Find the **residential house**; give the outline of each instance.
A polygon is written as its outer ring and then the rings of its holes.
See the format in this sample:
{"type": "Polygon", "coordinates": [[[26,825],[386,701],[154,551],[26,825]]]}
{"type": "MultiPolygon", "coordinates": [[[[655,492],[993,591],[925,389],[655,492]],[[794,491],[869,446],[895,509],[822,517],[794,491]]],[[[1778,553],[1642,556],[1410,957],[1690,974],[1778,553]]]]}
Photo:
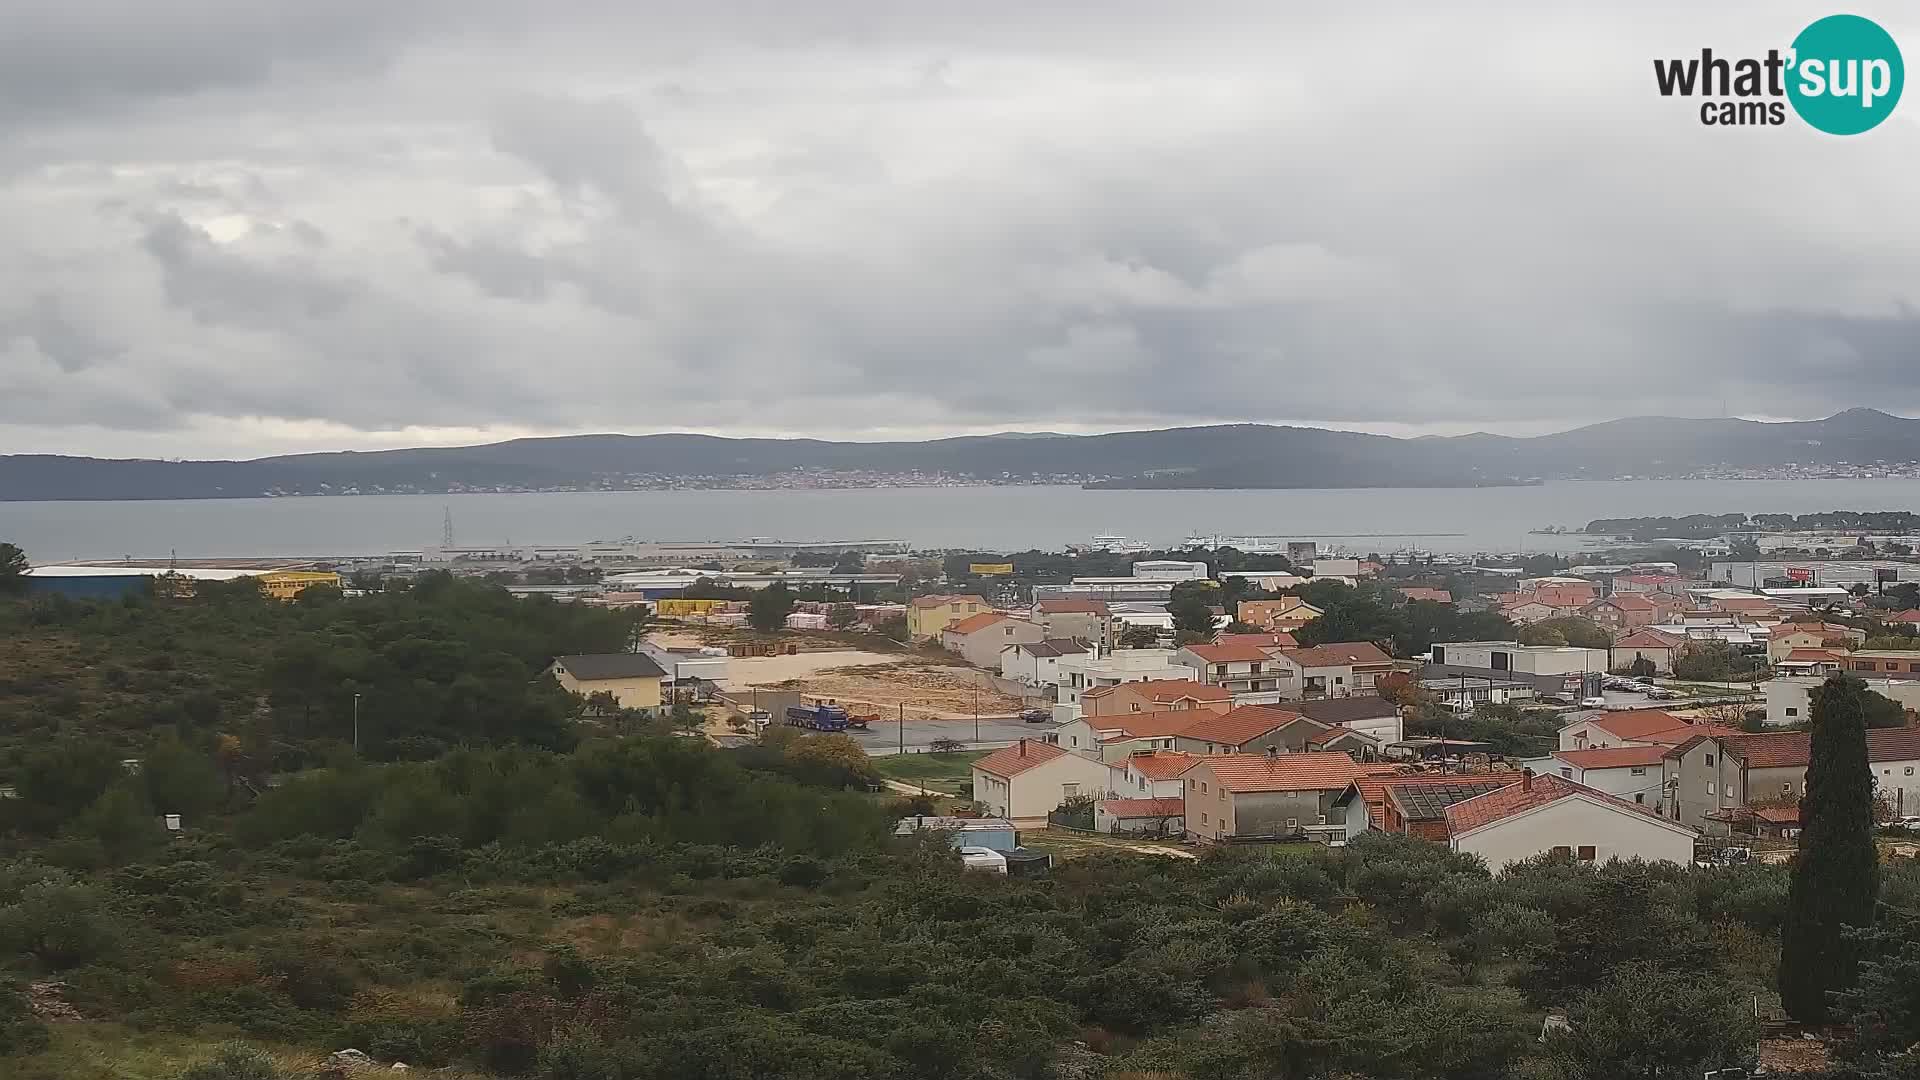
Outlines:
{"type": "Polygon", "coordinates": [[[1450,846],[1457,852],[1479,855],[1496,874],[1519,862],[1548,852],[1566,855],[1591,864],[1629,858],[1692,865],[1696,831],[1641,806],[1564,778],[1523,773],[1521,781],[1445,807],[1450,846]]]}
{"type": "Polygon", "coordinates": [[[1240,601],[1235,612],[1237,620],[1273,632],[1293,633],[1323,614],[1322,610],[1295,596],[1283,596],[1275,599],[1240,601]]]}
{"type": "Polygon", "coordinates": [[[1609,671],[1629,671],[1642,659],[1653,665],[1655,675],[1672,675],[1674,661],[1685,653],[1688,643],[1686,638],[1644,626],[1617,638],[1609,651],[1609,671]]]}
{"type": "Polygon", "coordinates": [[[1114,649],[1119,635],[1118,624],[1105,600],[1071,598],[1066,599],[1040,600],[1034,604],[1030,618],[1041,625],[1048,640],[1074,639],[1090,643],[1104,652],[1114,649]]]}
{"type": "Polygon", "coordinates": [[[1294,712],[1325,725],[1344,728],[1363,734],[1384,745],[1401,741],[1405,737],[1402,709],[1385,699],[1375,695],[1343,698],[1327,698],[1289,702],[1284,707],[1286,711],[1294,712]]]}
{"type": "Polygon", "coordinates": [[[1505,618],[1516,625],[1523,626],[1561,617],[1570,612],[1535,600],[1524,600],[1515,602],[1501,607],[1500,612],[1505,618]]]}
{"type": "Polygon", "coordinates": [[[1687,588],[1696,583],[1672,574],[1649,573],[1617,576],[1613,579],[1612,590],[1615,595],[1626,593],[1648,595],[1663,594],[1677,599],[1683,597],[1687,588]]]}
{"type": "Polygon", "coordinates": [[[1344,822],[1334,804],[1355,779],[1380,767],[1361,766],[1343,753],[1275,753],[1202,757],[1185,774],[1185,827],[1189,838],[1210,842],[1277,838],[1315,834],[1336,838],[1343,833],[1344,822]]]}
{"type": "Polygon", "coordinates": [[[1910,609],[1883,615],[1883,621],[1891,624],[1910,625],[1920,625],[1920,609],[1910,609]]]}
{"type": "Polygon", "coordinates": [[[547,670],[565,690],[585,698],[608,694],[619,708],[637,710],[650,715],[659,710],[662,704],[661,682],[667,673],[649,656],[639,653],[566,655],[555,657],[547,670]]]}
{"type": "Polygon", "coordinates": [[[1445,813],[1446,806],[1519,782],[1519,774],[1514,772],[1462,775],[1380,774],[1359,776],[1335,803],[1344,809],[1348,841],[1369,829],[1396,835],[1407,835],[1443,843],[1449,839],[1445,813]]]}
{"type": "Polygon", "coordinates": [[[1375,679],[1393,670],[1392,658],[1370,642],[1335,642],[1312,647],[1279,651],[1275,658],[1279,666],[1279,685],[1284,698],[1291,700],[1372,695],[1376,693],[1375,679]]]}
{"type": "Polygon", "coordinates": [[[1089,647],[1076,639],[1048,639],[1037,642],[1024,642],[1002,647],[1000,655],[1000,673],[1003,678],[1015,681],[1027,686],[1057,686],[1060,680],[1059,662],[1063,657],[1085,655],[1089,647]]]}
{"type": "Polygon", "coordinates": [[[984,612],[949,625],[940,633],[941,643],[945,650],[959,655],[973,666],[999,670],[1001,650],[1010,645],[1036,643],[1044,639],[1045,631],[1037,624],[995,612],[984,612]]]}
{"type": "Polygon", "coordinates": [[[1161,710],[1157,711],[1099,716],[1082,715],[1061,725],[1048,735],[1049,741],[1071,751],[1109,762],[1124,760],[1129,754],[1142,751],[1175,749],[1176,734],[1192,723],[1197,716],[1212,714],[1185,710],[1161,710]]]}
{"type": "Polygon", "coordinates": [[[1865,632],[1839,624],[1832,624],[1820,620],[1811,622],[1783,622],[1775,626],[1767,644],[1768,661],[1777,664],[1795,650],[1833,647],[1845,650],[1865,641],[1865,632]]]}
{"type": "Polygon", "coordinates": [[[1079,708],[1081,695],[1090,690],[1133,682],[1191,678],[1191,669],[1173,663],[1173,649],[1123,649],[1102,655],[1091,653],[1061,657],[1057,666],[1060,677],[1057,701],[1079,708]]]}
{"type": "Polygon", "coordinates": [[[1409,602],[1416,601],[1427,601],[1444,604],[1452,604],[1454,600],[1449,590],[1415,586],[1404,586],[1397,589],[1404,600],[1409,602]]]}
{"type": "MultiPolygon", "coordinates": [[[[1782,674],[1766,682],[1766,725],[1772,727],[1788,726],[1808,720],[1811,715],[1811,692],[1825,680],[1823,675],[1787,675],[1783,669],[1782,674]]],[[[1896,702],[1909,712],[1920,711],[1920,677],[1883,675],[1878,677],[1861,673],[1869,689],[1896,702]]],[[[1844,669],[1855,654],[1849,654],[1838,661],[1840,667],[1844,669]]]]}
{"type": "Polygon", "coordinates": [[[1108,793],[1117,797],[1136,798],[1179,797],[1184,789],[1182,776],[1196,760],[1195,755],[1161,749],[1135,750],[1109,762],[1108,793]]]}
{"type": "Polygon", "coordinates": [[[1671,747],[1659,744],[1637,744],[1581,750],[1558,750],[1546,757],[1524,762],[1524,766],[1541,775],[1556,775],[1638,805],[1657,809],[1663,802],[1664,764],[1671,747]]]}
{"type": "Polygon", "coordinates": [[[1187,679],[1165,679],[1125,683],[1086,690],[1080,696],[1083,717],[1089,718],[1152,712],[1203,709],[1224,713],[1233,707],[1230,692],[1221,687],[1209,686],[1187,679]]]}
{"type": "Polygon", "coordinates": [[[1815,676],[1822,677],[1844,670],[1845,651],[1816,648],[1795,648],[1775,662],[1777,673],[1782,676],[1815,676]]]}
{"type": "Polygon", "coordinates": [[[1627,746],[1676,746],[1699,734],[1739,734],[1735,729],[1709,723],[1695,723],[1659,709],[1635,709],[1595,713],[1576,720],[1561,728],[1559,735],[1559,750],[1580,750],[1627,746]]]}
{"type": "MultiPolygon", "coordinates": [[[[1722,834],[1729,811],[1755,803],[1791,803],[1806,795],[1805,775],[1811,756],[1811,733],[1797,731],[1730,735],[1675,747],[1666,760],[1670,813],[1689,824],[1705,822],[1722,834]]],[[[1898,817],[1920,813],[1920,727],[1869,729],[1866,734],[1868,760],[1877,793],[1898,817]]]]}
{"type": "Polygon", "coordinates": [[[1309,736],[1328,730],[1328,726],[1307,719],[1290,709],[1260,705],[1242,705],[1224,713],[1198,718],[1175,734],[1175,748],[1185,753],[1203,756],[1267,752],[1270,748],[1285,754],[1309,751],[1309,736]]]}
{"type": "Polygon", "coordinates": [[[911,639],[919,641],[940,640],[942,632],[948,626],[964,619],[992,610],[983,597],[971,594],[959,595],[934,595],[915,597],[908,603],[906,615],[908,633],[911,639]]]}
{"type": "Polygon", "coordinates": [[[973,801],[986,807],[990,814],[1012,820],[1016,825],[1025,826],[1041,822],[1066,799],[1084,796],[1099,798],[1105,794],[1108,771],[1105,764],[1050,744],[1023,738],[1013,746],[1002,748],[975,762],[972,769],[973,801]]]}
{"type": "Polygon", "coordinates": [[[1237,696],[1252,694],[1271,694],[1276,702],[1283,691],[1280,683],[1279,666],[1269,650],[1250,644],[1192,644],[1175,651],[1173,662],[1191,669],[1196,680],[1209,685],[1222,687],[1237,696]]]}
{"type": "Polygon", "coordinates": [[[1565,697],[1576,700],[1599,693],[1601,681],[1610,661],[1608,650],[1561,646],[1527,646],[1514,641],[1437,642],[1430,650],[1431,660],[1421,672],[1422,681],[1452,679],[1530,682],[1537,695],[1565,697]]]}
{"type": "Polygon", "coordinates": [[[1580,609],[1580,614],[1608,631],[1616,637],[1659,621],[1661,614],[1661,607],[1641,594],[1626,593],[1594,600],[1580,609]]]}
{"type": "Polygon", "coordinates": [[[1845,669],[1867,679],[1911,679],[1920,680],[1920,650],[1855,650],[1846,657],[1845,669]]]}

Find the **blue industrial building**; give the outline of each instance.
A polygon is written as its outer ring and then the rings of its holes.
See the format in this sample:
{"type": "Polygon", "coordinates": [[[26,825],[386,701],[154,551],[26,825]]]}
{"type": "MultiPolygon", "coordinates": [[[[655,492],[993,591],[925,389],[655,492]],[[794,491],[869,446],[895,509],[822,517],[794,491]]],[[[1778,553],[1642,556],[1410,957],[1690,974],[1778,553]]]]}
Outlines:
{"type": "Polygon", "coordinates": [[[60,595],[72,600],[118,600],[128,596],[145,596],[150,593],[153,574],[130,572],[123,574],[93,574],[74,576],[45,572],[45,568],[37,568],[29,572],[25,579],[28,596],[60,595]]]}

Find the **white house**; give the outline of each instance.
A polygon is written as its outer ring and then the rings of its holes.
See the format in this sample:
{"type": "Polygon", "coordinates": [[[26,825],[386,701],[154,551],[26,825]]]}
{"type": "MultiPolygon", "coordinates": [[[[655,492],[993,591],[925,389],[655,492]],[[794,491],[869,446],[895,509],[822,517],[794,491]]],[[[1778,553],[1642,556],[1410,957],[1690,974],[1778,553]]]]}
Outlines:
{"type": "Polygon", "coordinates": [[[1661,743],[1580,750],[1559,750],[1546,757],[1523,762],[1524,766],[1539,775],[1556,775],[1640,806],[1657,807],[1663,804],[1664,760],[1671,748],[1661,743]]]}
{"type": "Polygon", "coordinates": [[[1197,759],[1195,755],[1160,749],[1134,752],[1121,759],[1109,761],[1108,794],[1119,798],[1139,798],[1182,797],[1184,790],[1181,776],[1197,759]]]}
{"type": "Polygon", "coordinates": [[[1000,672],[1002,677],[1030,686],[1054,686],[1060,682],[1059,662],[1063,657],[1084,655],[1089,648],[1081,642],[1072,640],[1050,639],[1037,642],[1018,643],[1002,647],[1000,655],[1000,672]]]}
{"type": "Polygon", "coordinates": [[[1456,851],[1480,856],[1496,874],[1516,862],[1552,851],[1590,864],[1632,858],[1692,865],[1696,831],[1647,809],[1561,777],[1524,774],[1522,781],[1448,806],[1445,810],[1451,847],[1456,851]]]}
{"type": "Polygon", "coordinates": [[[1174,649],[1121,649],[1099,656],[1090,653],[1062,656],[1057,663],[1059,695],[1058,700],[1064,704],[1076,704],[1086,690],[1132,682],[1191,678],[1190,670],[1173,662],[1174,649]]]}
{"type": "Polygon", "coordinates": [[[1132,575],[1137,578],[1177,582],[1193,580],[1204,580],[1210,577],[1208,564],[1204,562],[1171,560],[1139,560],[1132,564],[1132,575]]]}
{"type": "MultiPolygon", "coordinates": [[[[1823,677],[1783,676],[1769,680],[1766,684],[1766,723],[1770,726],[1783,726],[1807,721],[1811,714],[1811,691],[1824,681],[1823,677]]],[[[1905,709],[1920,710],[1920,679],[1864,678],[1869,689],[1898,703],[1905,709]]]]}
{"type": "Polygon", "coordinates": [[[1281,672],[1286,671],[1290,680],[1292,673],[1278,662],[1270,651],[1251,644],[1228,643],[1224,644],[1192,644],[1175,651],[1173,662],[1191,669],[1193,679],[1204,684],[1220,686],[1234,694],[1237,700],[1248,694],[1271,694],[1270,701],[1282,700],[1281,672]]]}
{"type": "Polygon", "coordinates": [[[972,773],[974,801],[987,807],[990,814],[1012,820],[1018,826],[1041,822],[1066,799],[1085,796],[1097,799],[1105,795],[1109,769],[1104,763],[1037,740],[1022,739],[1013,746],[1003,748],[974,763],[972,773]]]}
{"type": "Polygon", "coordinates": [[[959,655],[975,667],[998,669],[1001,650],[1007,645],[1036,642],[1044,639],[1044,630],[1036,623],[995,612],[983,612],[947,626],[941,632],[940,637],[943,648],[959,655]]]}

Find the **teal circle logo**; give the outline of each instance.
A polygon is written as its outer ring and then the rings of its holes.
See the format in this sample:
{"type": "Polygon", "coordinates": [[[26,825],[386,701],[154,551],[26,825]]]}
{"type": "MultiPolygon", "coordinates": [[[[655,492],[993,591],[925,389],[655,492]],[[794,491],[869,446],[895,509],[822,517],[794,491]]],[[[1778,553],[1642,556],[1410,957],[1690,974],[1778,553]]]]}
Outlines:
{"type": "Polygon", "coordinates": [[[1811,126],[1830,135],[1852,135],[1871,130],[1890,115],[1900,98],[1905,78],[1901,53],[1891,36],[1875,22],[1860,16],[1845,14],[1825,17],[1809,25],[1795,39],[1787,95],[1795,111],[1811,126]]]}

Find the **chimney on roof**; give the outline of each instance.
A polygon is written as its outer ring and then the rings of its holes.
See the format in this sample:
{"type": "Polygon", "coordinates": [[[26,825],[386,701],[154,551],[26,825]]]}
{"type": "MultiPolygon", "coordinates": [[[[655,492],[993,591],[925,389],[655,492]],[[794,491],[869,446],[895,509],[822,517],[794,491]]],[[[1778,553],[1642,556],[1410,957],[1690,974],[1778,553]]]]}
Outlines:
{"type": "Polygon", "coordinates": [[[1027,754],[1027,739],[1023,737],[1019,739],[1018,749],[1019,751],[1019,756],[1024,758],[1027,754]]]}
{"type": "Polygon", "coordinates": [[[1266,756],[1269,761],[1273,761],[1277,760],[1278,754],[1278,747],[1274,745],[1270,745],[1265,749],[1266,756]]]}
{"type": "Polygon", "coordinates": [[[1523,768],[1522,772],[1521,783],[1523,790],[1530,792],[1532,789],[1534,774],[1530,768],[1523,768]]]}

